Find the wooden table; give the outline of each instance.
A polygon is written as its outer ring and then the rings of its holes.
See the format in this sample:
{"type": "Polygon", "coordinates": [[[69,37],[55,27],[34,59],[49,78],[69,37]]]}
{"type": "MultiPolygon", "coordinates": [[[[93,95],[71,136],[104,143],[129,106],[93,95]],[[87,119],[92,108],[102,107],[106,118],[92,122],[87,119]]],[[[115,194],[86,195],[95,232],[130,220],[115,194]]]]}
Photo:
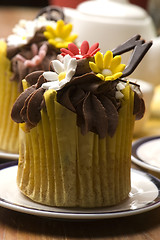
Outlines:
{"type": "MultiPolygon", "coordinates": [[[[82,239],[87,240],[91,239],[102,240],[110,239],[115,240],[160,240],[160,208],[158,208],[148,212],[133,216],[120,218],[100,220],[86,221],[65,221],[39,217],[25,214],[2,208],[0,208],[0,240],[59,240],[66,239],[64,240],[82,239]]],[[[37,9],[23,8],[4,8],[0,7],[0,27],[1,37],[7,37],[11,32],[12,27],[17,23],[20,18],[33,19],[36,14],[38,10],[37,9]]],[[[151,119],[146,126],[146,130],[145,135],[160,134],[160,119],[151,119]]],[[[1,162],[5,160],[1,160],[1,162]]]]}

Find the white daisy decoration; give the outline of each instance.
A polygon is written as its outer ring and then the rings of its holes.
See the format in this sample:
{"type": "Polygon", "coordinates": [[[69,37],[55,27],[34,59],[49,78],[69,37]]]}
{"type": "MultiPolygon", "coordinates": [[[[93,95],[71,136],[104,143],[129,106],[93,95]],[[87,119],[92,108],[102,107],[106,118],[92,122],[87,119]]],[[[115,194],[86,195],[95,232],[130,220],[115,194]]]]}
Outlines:
{"type": "Polygon", "coordinates": [[[10,35],[9,35],[7,39],[7,44],[10,46],[21,46],[27,44],[31,38],[35,35],[36,31],[40,29],[41,27],[50,26],[54,28],[55,28],[56,24],[56,22],[55,21],[51,21],[47,20],[44,16],[40,16],[32,21],[31,20],[27,20],[21,19],[15,26],[12,31],[14,33],[10,35]]]}
{"type": "Polygon", "coordinates": [[[50,63],[52,64],[55,71],[56,72],[48,71],[44,72],[43,74],[44,78],[49,82],[47,82],[43,84],[42,85],[43,88],[48,90],[49,89],[59,90],[65,86],[66,84],[66,83],[70,82],[71,79],[75,73],[77,65],[77,63],[76,59],[71,57],[70,55],[66,55],[63,59],[63,63],[58,60],[54,60],[50,63]]]}

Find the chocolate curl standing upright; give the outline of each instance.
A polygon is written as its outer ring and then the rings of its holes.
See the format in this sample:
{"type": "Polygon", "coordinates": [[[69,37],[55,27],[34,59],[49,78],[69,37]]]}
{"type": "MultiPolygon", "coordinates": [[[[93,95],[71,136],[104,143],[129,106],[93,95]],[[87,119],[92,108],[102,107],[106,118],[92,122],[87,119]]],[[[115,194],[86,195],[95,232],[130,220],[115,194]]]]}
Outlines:
{"type": "Polygon", "coordinates": [[[116,48],[112,50],[114,56],[117,55],[125,53],[131,50],[133,50],[133,52],[130,58],[129,62],[123,72],[123,75],[120,77],[125,77],[129,75],[133,72],[145,55],[149,49],[152,45],[152,41],[150,41],[146,43],[145,40],[141,39],[140,40],[141,36],[140,35],[136,35],[121,45],[116,48]]]}

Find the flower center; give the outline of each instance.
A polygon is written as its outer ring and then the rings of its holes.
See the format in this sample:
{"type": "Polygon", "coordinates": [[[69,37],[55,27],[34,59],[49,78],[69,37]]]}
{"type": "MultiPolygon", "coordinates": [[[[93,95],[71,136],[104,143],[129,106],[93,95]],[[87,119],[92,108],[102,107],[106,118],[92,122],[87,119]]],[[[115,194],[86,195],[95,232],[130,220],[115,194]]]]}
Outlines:
{"type": "Polygon", "coordinates": [[[64,39],[60,38],[61,37],[56,37],[55,40],[57,42],[64,42],[64,39]]]}
{"type": "Polygon", "coordinates": [[[66,76],[66,72],[61,72],[58,76],[58,80],[60,81],[64,79],[66,76]]]}
{"type": "Polygon", "coordinates": [[[104,69],[103,68],[102,73],[105,77],[108,76],[112,76],[112,71],[109,69],[104,69]]]}

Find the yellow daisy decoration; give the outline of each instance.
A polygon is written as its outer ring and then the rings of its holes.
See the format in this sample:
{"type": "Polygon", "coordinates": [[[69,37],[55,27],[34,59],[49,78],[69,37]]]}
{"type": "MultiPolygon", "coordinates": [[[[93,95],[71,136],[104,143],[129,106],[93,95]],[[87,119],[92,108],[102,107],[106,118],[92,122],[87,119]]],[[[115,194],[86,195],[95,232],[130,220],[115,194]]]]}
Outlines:
{"type": "Polygon", "coordinates": [[[123,75],[122,74],[122,73],[125,67],[125,64],[121,64],[121,56],[117,55],[118,56],[113,57],[113,53],[111,51],[107,51],[103,57],[103,54],[99,52],[96,53],[95,58],[95,63],[93,62],[89,62],[90,67],[93,72],[97,73],[97,76],[103,80],[105,81],[109,81],[115,80],[123,75]]]}
{"type": "Polygon", "coordinates": [[[72,24],[71,23],[65,24],[63,20],[59,20],[58,22],[57,20],[57,24],[55,30],[54,28],[50,26],[46,26],[46,31],[44,31],[44,36],[48,39],[49,43],[56,47],[57,48],[67,48],[69,43],[73,42],[77,37],[78,36],[77,34],[73,34],[71,35],[72,28],[72,24]]]}

